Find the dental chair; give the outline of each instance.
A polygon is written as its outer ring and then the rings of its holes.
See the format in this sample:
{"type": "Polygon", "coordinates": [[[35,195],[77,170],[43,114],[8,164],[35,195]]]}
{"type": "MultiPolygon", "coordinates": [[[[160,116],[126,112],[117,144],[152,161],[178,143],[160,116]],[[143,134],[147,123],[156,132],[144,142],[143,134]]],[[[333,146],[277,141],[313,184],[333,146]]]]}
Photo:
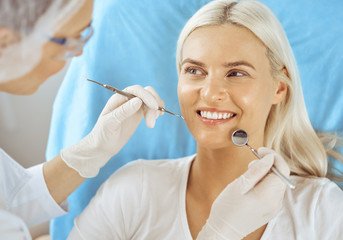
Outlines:
{"type": "MultiPolygon", "coordinates": [[[[177,95],[177,78],[175,54],[177,38],[185,22],[202,6],[211,0],[129,0],[125,1],[111,0],[95,1],[93,19],[94,35],[85,47],[83,55],[73,59],[55,99],[46,154],[47,161],[51,159],[63,149],[80,140],[90,132],[106,102],[113,93],[85,80],[88,78],[123,89],[129,85],[153,86],[169,111],[180,113],[177,95]]],[[[333,131],[343,134],[343,33],[342,29],[343,17],[343,2],[339,0],[296,1],[288,0],[262,0],[279,18],[286,32],[294,51],[299,66],[307,110],[314,128],[319,131],[333,131]]],[[[50,222],[50,233],[53,240],[65,240],[73,226],[73,219],[81,213],[102,183],[116,170],[130,161],[140,158],[151,159],[176,158],[196,153],[196,144],[182,119],[165,113],[157,120],[155,128],[149,130],[143,121],[125,147],[104,166],[97,177],[86,180],[69,198],[69,213],[50,222]]],[[[342,164],[332,163],[342,170],[342,164]]]]}

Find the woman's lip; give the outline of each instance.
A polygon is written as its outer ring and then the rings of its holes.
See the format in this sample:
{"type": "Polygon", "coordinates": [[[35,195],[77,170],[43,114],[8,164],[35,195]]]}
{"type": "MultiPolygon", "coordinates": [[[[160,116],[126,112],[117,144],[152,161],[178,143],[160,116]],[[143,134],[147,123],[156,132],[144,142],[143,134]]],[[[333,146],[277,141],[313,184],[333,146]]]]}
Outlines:
{"type": "Polygon", "coordinates": [[[217,125],[227,123],[227,122],[232,120],[234,118],[232,117],[225,119],[211,119],[205,118],[198,114],[197,115],[197,116],[201,122],[207,125],[217,125]]]}

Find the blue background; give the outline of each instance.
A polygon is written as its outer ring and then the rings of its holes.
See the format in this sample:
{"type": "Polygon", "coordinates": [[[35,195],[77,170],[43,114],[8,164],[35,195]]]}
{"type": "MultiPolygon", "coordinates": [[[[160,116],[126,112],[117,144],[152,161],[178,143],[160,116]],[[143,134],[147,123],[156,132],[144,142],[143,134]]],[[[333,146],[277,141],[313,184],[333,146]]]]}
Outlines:
{"type": "MultiPolygon", "coordinates": [[[[176,113],[180,113],[177,95],[177,76],[175,60],[176,44],[178,36],[185,22],[202,6],[211,0],[95,0],[93,20],[94,35],[86,46],[82,56],[74,58],[57,95],[54,105],[46,156],[48,160],[59,154],[60,150],[78,141],[90,132],[106,102],[112,93],[85,80],[85,77],[115,86],[121,89],[131,85],[153,86],[164,101],[167,109],[176,113]]],[[[343,76],[343,0],[333,0],[296,1],[290,0],[262,0],[278,17],[286,32],[295,54],[301,75],[304,95],[310,119],[315,129],[321,131],[334,131],[343,132],[343,90],[342,86],[343,76]]],[[[181,157],[195,153],[196,145],[183,121],[176,117],[166,114],[159,118],[154,129],[148,129],[143,121],[125,147],[102,168],[98,176],[87,180],[69,197],[69,213],[51,222],[51,239],[66,239],[73,225],[73,220],[88,203],[99,187],[115,170],[130,161],[140,158],[153,159],[181,157]]]]}

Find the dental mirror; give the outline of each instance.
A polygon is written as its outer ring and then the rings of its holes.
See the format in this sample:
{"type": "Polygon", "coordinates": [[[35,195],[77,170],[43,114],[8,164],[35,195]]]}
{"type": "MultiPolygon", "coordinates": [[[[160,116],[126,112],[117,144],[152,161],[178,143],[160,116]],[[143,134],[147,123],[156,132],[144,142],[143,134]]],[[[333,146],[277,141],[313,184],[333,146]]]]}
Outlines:
{"type": "MultiPolygon", "coordinates": [[[[261,156],[257,153],[255,149],[251,147],[248,143],[248,133],[243,130],[240,129],[235,131],[234,132],[232,135],[232,139],[233,143],[237,146],[244,146],[246,145],[258,159],[261,159],[261,156]]],[[[295,189],[295,186],[293,182],[292,182],[281,173],[273,166],[272,166],[271,170],[283,180],[291,189],[295,189]]]]}
{"type": "Polygon", "coordinates": [[[243,130],[236,130],[232,135],[232,139],[233,143],[237,146],[242,146],[246,145],[248,141],[248,137],[247,133],[243,130]]]}

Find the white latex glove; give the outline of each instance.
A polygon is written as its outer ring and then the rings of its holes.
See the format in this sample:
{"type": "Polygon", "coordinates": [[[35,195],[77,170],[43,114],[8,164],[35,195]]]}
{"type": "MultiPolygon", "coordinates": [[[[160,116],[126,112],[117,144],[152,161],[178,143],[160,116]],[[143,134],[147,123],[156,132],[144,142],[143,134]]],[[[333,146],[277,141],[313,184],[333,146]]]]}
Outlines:
{"type": "Polygon", "coordinates": [[[290,173],[288,165],[280,155],[271,149],[265,148],[259,148],[258,152],[262,159],[251,162],[247,171],[241,176],[226,187],[217,198],[214,202],[211,209],[210,215],[206,223],[198,235],[197,240],[221,240],[225,239],[230,240],[239,240],[267,223],[278,214],[281,209],[285,191],[286,185],[278,176],[270,171],[273,165],[283,174],[288,177],[290,173]]]}
{"type": "Polygon", "coordinates": [[[108,101],[97,121],[92,131],[84,138],[79,142],[61,151],[61,157],[68,166],[74,169],[83,177],[95,177],[98,173],[100,168],[105,165],[110,158],[121,150],[137,128],[144,115],[146,124],[149,128],[153,128],[159,115],[163,114],[161,111],[157,110],[159,106],[164,108],[164,103],[153,88],[149,87],[144,88],[140,86],[136,85],[127,88],[123,90],[130,93],[138,97],[130,100],[123,96],[115,93],[108,101]]]}

